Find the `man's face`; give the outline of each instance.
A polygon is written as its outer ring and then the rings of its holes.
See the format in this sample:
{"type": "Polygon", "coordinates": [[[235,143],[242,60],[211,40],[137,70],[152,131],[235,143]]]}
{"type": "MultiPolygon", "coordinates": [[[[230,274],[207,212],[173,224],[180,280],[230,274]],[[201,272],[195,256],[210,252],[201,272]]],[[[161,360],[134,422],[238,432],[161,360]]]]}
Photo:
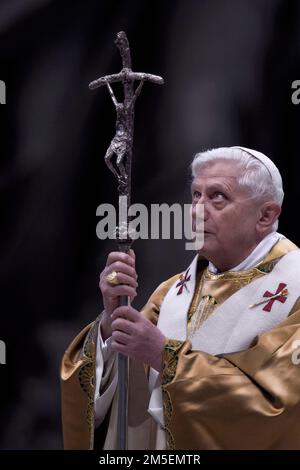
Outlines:
{"type": "Polygon", "coordinates": [[[196,232],[196,207],[198,203],[204,204],[204,245],[199,251],[206,259],[213,262],[219,269],[224,270],[230,269],[246,258],[258,243],[256,229],[256,224],[259,218],[259,205],[250,199],[249,191],[239,186],[238,179],[241,174],[241,168],[233,161],[216,161],[205,166],[194,179],[192,185],[192,229],[196,232]]]}

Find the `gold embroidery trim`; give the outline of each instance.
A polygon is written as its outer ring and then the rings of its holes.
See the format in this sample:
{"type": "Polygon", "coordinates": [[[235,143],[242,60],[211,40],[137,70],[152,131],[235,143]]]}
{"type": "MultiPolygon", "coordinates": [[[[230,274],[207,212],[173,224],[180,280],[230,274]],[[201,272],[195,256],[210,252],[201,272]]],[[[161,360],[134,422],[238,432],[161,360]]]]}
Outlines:
{"type": "Polygon", "coordinates": [[[197,308],[192,317],[188,329],[188,338],[191,338],[201,326],[214,311],[217,304],[216,300],[212,295],[207,295],[202,297],[197,308]]]}
{"type": "Polygon", "coordinates": [[[164,410],[165,424],[164,429],[166,437],[166,446],[167,450],[174,450],[176,449],[175,445],[175,441],[174,437],[171,432],[169,427],[173,410],[173,408],[170,395],[168,391],[163,387],[162,388],[163,406],[164,410]]]}
{"type": "Polygon", "coordinates": [[[217,304],[216,299],[212,296],[209,295],[201,297],[205,276],[207,269],[200,273],[200,281],[198,277],[197,285],[191,305],[188,312],[187,325],[187,337],[189,338],[194,335],[197,330],[202,324],[211,314],[214,310],[217,304]]]}
{"type": "Polygon", "coordinates": [[[175,441],[174,437],[171,432],[170,427],[170,423],[173,411],[173,408],[170,395],[166,387],[173,380],[175,376],[178,362],[178,353],[182,346],[183,342],[176,340],[168,340],[165,345],[164,349],[163,358],[162,390],[163,400],[163,404],[165,423],[164,429],[166,433],[166,441],[168,450],[175,450],[175,441]]]}
{"type": "Polygon", "coordinates": [[[96,320],[90,329],[85,339],[81,353],[81,358],[86,360],[87,359],[81,367],[79,371],[78,379],[81,388],[87,396],[87,401],[86,418],[88,426],[90,437],[90,449],[93,449],[94,443],[94,406],[95,384],[95,368],[96,346],[96,342],[97,334],[99,326],[99,322],[100,321],[96,320]]]}

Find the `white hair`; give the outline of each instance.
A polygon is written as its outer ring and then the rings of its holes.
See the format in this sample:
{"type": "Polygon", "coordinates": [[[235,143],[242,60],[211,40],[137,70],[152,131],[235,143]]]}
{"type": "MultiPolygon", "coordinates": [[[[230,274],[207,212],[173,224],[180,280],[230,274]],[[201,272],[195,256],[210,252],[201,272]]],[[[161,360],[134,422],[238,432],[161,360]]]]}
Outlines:
{"type": "MultiPolygon", "coordinates": [[[[238,182],[241,187],[248,189],[252,199],[263,202],[263,201],[272,200],[276,202],[281,207],[284,195],[282,185],[276,186],[273,181],[270,173],[265,165],[258,159],[246,152],[238,148],[221,147],[201,152],[196,154],[192,162],[191,167],[193,178],[197,176],[202,169],[212,163],[218,161],[226,160],[236,162],[242,170],[240,177],[238,178],[238,182]]],[[[273,230],[276,231],[278,227],[278,219],[273,225],[273,230]]]]}

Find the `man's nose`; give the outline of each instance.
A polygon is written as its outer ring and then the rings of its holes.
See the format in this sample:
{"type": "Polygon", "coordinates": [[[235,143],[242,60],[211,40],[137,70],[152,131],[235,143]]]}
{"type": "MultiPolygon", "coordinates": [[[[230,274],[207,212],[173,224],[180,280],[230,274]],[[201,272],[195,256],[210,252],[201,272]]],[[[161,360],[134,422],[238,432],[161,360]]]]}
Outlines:
{"type": "Polygon", "coordinates": [[[200,230],[204,230],[204,225],[203,225],[209,218],[209,212],[207,208],[207,205],[202,203],[197,202],[196,204],[193,204],[192,211],[192,217],[194,221],[194,229],[196,232],[196,224],[198,228],[198,232],[200,230]]]}
{"type": "Polygon", "coordinates": [[[203,210],[202,208],[203,220],[205,221],[209,218],[209,214],[208,205],[203,195],[201,197],[197,202],[196,204],[193,204],[193,208],[192,213],[194,217],[197,217],[197,211],[199,215],[199,212],[200,214],[199,209],[202,205],[203,210]]]}
{"type": "Polygon", "coordinates": [[[205,203],[203,203],[204,209],[203,207],[204,221],[205,221],[209,218],[209,214],[208,205],[205,203]]]}

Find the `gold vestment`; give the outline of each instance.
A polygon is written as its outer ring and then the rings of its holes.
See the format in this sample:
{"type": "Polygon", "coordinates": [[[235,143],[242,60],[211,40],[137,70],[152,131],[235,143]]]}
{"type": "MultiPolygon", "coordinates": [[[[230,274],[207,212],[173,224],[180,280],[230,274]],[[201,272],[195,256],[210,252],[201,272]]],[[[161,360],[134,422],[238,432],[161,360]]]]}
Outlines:
{"type": "MultiPolygon", "coordinates": [[[[295,341],[300,340],[300,302],[298,298],[287,318],[275,328],[255,338],[247,350],[224,355],[220,357],[211,355],[204,352],[191,350],[191,343],[188,339],[184,342],[168,339],[165,345],[162,378],[166,440],[168,449],[300,449],[300,365],[291,360],[295,349],[295,341]]],[[[112,415],[115,411],[115,400],[105,421],[95,433],[94,424],[95,348],[99,323],[98,319],[77,336],[66,351],[63,359],[61,373],[64,444],[66,449],[102,448],[107,430],[111,431],[112,415]]],[[[265,276],[272,270],[278,260],[287,253],[298,248],[292,242],[284,239],[277,242],[266,257],[254,268],[239,272],[230,272],[214,275],[208,272],[205,263],[198,261],[197,284],[187,318],[187,338],[213,313],[215,308],[237,291],[255,279],[265,276]]],[[[152,449],[155,444],[155,423],[147,412],[149,397],[145,370],[135,361],[130,361],[129,420],[132,448],[152,449]],[[134,437],[147,439],[135,443],[134,437]]],[[[156,325],[161,304],[169,289],[181,275],[176,275],[161,284],[151,296],[142,313],[156,325]]]]}

